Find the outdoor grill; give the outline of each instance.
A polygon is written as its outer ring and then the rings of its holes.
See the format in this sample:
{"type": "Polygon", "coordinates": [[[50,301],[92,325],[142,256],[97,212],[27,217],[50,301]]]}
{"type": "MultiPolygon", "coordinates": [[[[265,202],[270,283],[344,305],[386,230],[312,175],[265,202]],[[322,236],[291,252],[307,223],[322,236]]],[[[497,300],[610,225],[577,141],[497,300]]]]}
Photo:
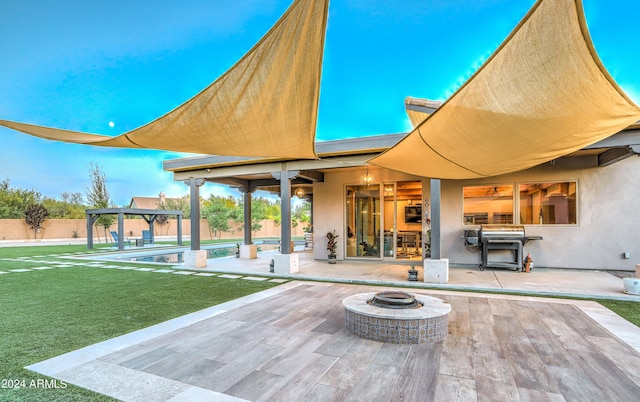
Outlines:
{"type": "Polygon", "coordinates": [[[506,268],[518,270],[523,267],[523,246],[527,241],[536,239],[543,239],[539,236],[526,237],[525,233],[525,229],[523,225],[514,225],[486,224],[481,226],[478,234],[479,242],[481,246],[481,270],[487,267],[500,268],[506,268]],[[504,252],[510,252],[512,258],[510,260],[500,259],[490,260],[490,252],[498,252],[502,255],[507,254],[504,252]]]}

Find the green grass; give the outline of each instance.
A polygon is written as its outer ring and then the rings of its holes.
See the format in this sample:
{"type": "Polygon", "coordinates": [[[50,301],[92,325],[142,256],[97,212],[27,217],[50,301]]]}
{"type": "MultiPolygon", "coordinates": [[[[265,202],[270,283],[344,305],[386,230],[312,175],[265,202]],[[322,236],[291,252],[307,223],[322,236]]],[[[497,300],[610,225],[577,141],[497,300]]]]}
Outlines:
{"type": "MultiPolygon", "coordinates": [[[[2,311],[0,318],[0,380],[25,380],[27,385],[33,380],[48,378],[22,368],[29,365],[98,342],[274,286],[270,283],[209,277],[198,277],[123,270],[92,268],[79,266],[21,273],[0,274],[0,304],[2,311]]],[[[51,401],[112,400],[104,396],[70,385],[65,389],[46,389],[40,388],[0,389],[0,401],[51,401]]],[[[0,258],[9,258],[86,251],[85,246],[40,246],[32,247],[0,248],[0,258]]],[[[0,260],[0,271],[33,267],[42,263],[0,260]]]]}
{"type": "Polygon", "coordinates": [[[640,303],[636,302],[621,301],[615,300],[598,300],[598,302],[607,308],[611,310],[620,316],[639,327],[640,327],[640,303]]]}

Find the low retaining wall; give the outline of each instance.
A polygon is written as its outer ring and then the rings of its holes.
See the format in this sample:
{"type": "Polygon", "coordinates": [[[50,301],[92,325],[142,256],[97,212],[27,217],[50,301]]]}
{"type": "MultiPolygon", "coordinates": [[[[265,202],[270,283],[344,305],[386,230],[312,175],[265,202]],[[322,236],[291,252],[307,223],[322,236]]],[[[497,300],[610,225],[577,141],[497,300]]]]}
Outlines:
{"type": "MultiPolygon", "coordinates": [[[[25,223],[24,219],[0,219],[0,241],[46,240],[69,239],[77,238],[82,239],[87,238],[86,225],[86,219],[46,219],[42,228],[37,234],[25,223]]],[[[142,230],[148,230],[148,225],[144,219],[124,219],[124,229],[126,237],[141,237],[142,230]]],[[[155,223],[154,228],[154,236],[177,237],[177,219],[169,219],[167,223],[163,225],[155,223]]],[[[280,226],[271,220],[263,220],[262,229],[252,235],[255,237],[280,237],[280,226]]],[[[230,227],[235,228],[233,231],[220,233],[220,239],[244,238],[244,233],[240,223],[230,222],[230,227]]],[[[213,239],[213,234],[206,220],[202,220],[200,226],[200,239],[207,240],[213,239]]],[[[93,227],[94,243],[104,243],[105,232],[102,227],[93,227]]],[[[183,236],[190,236],[190,219],[183,219],[182,224],[183,236]]],[[[302,224],[292,229],[292,236],[303,236],[302,224]]],[[[107,243],[111,241],[108,231],[117,231],[117,222],[107,230],[107,243]]]]}

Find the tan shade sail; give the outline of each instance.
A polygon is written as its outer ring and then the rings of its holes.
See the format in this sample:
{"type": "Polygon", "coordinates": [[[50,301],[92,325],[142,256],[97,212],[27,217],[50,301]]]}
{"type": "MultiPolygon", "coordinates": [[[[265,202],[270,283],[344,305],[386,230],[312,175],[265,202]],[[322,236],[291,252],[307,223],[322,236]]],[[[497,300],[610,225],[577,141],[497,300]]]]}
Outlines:
{"type": "Polygon", "coordinates": [[[0,120],[1,125],[32,135],[53,140],[110,147],[143,148],[218,155],[296,158],[317,158],[314,149],[322,60],[329,0],[296,0],[283,16],[253,48],[227,72],[196,96],[167,114],[141,127],[116,137],[77,132],[0,120]]]}
{"type": "Polygon", "coordinates": [[[501,46],[477,72],[446,102],[395,146],[369,162],[379,166],[424,177],[447,179],[462,179],[492,176],[529,168],[568,154],[612,135],[640,119],[640,110],[615,83],[600,61],[589,38],[581,3],[577,0],[542,0],[537,2],[501,46]]]}

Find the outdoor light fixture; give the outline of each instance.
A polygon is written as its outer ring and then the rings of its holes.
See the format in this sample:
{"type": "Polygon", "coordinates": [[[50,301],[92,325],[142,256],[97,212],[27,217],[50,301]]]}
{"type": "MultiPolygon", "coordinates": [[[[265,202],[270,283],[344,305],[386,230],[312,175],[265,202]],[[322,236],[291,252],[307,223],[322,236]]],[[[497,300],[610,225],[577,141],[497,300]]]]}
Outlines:
{"type": "Polygon", "coordinates": [[[370,175],[368,169],[368,165],[366,168],[366,171],[363,177],[362,178],[362,182],[365,186],[369,186],[372,184],[373,180],[373,176],[370,175]]]}
{"type": "Polygon", "coordinates": [[[300,187],[296,189],[295,194],[298,198],[302,199],[304,197],[305,193],[304,189],[300,187]]]}

